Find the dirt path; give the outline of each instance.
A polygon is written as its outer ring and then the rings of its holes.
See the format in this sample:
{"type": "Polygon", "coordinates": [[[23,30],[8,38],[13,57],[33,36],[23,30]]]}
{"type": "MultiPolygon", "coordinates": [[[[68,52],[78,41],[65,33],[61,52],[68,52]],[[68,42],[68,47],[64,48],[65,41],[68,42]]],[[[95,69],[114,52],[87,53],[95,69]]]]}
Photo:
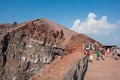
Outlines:
{"type": "Polygon", "coordinates": [[[93,64],[91,63],[90,62],[86,73],[85,78],[84,80],[120,80],[120,60],[116,60],[111,57],[112,56],[106,57],[105,58],[107,59],[103,60],[102,59],[99,61],[95,60],[95,54],[94,56],[94,60],[93,64]]]}

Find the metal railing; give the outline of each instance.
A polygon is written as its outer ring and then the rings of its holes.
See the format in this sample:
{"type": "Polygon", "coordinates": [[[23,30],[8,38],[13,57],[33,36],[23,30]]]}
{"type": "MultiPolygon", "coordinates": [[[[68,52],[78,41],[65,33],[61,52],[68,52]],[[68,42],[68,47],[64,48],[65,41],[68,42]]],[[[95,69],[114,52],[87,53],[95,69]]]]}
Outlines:
{"type": "Polygon", "coordinates": [[[84,78],[88,65],[88,60],[87,56],[84,56],[84,57],[78,60],[77,62],[65,76],[63,79],[64,80],[84,80],[84,78]]]}

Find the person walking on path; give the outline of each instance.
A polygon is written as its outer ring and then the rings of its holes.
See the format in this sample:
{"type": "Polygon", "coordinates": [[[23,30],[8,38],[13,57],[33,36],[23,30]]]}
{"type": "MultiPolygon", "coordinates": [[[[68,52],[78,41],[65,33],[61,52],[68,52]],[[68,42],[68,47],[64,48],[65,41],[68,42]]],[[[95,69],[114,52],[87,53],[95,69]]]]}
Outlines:
{"type": "Polygon", "coordinates": [[[103,61],[105,58],[105,49],[103,47],[101,50],[101,57],[103,61]]]}
{"type": "Polygon", "coordinates": [[[93,62],[93,52],[91,50],[89,59],[92,64],[93,62]]]}
{"type": "Polygon", "coordinates": [[[107,56],[108,58],[111,52],[111,49],[109,48],[107,48],[107,56]]]}
{"type": "Polygon", "coordinates": [[[96,53],[97,58],[95,59],[99,60],[100,58],[100,50],[98,49],[97,48],[96,53]]]}
{"type": "Polygon", "coordinates": [[[120,49],[118,48],[117,47],[117,52],[116,59],[119,60],[120,58],[120,49]]]}
{"type": "Polygon", "coordinates": [[[117,50],[116,47],[112,47],[111,50],[112,58],[115,58],[115,54],[117,54],[117,50]]]}

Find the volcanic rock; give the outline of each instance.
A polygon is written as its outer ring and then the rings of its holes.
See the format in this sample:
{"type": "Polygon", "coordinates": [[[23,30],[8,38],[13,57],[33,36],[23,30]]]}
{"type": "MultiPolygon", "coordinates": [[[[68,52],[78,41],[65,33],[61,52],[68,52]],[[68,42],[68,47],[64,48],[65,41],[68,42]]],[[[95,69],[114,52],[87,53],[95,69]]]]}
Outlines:
{"type": "Polygon", "coordinates": [[[1,24],[0,27],[0,42],[1,40],[0,47],[0,80],[27,80],[34,75],[41,72],[44,68],[44,66],[48,65],[55,59],[56,55],[59,56],[64,56],[70,54],[72,50],[73,51],[79,49],[80,46],[82,46],[83,42],[94,42],[94,40],[82,34],[79,34],[64,27],[59,24],[53,22],[49,20],[42,18],[34,20],[18,24],[19,23],[14,22],[14,24],[1,24]]]}

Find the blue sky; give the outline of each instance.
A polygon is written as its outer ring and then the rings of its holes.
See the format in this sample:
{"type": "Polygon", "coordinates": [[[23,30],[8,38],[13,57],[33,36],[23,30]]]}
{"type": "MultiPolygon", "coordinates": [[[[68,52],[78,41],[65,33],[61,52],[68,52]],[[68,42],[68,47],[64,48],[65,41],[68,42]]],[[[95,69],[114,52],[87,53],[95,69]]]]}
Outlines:
{"type": "Polygon", "coordinates": [[[82,32],[83,33],[105,44],[118,44],[116,45],[120,46],[120,38],[119,34],[120,28],[120,9],[119,11],[120,5],[120,0],[0,0],[0,23],[8,23],[16,21],[17,22],[23,22],[28,20],[32,20],[38,18],[46,18],[53,21],[58,23],[68,28],[70,28],[80,33],[82,32]],[[89,24],[91,25],[89,27],[87,23],[92,21],[93,19],[93,24],[89,24]],[[89,16],[92,15],[92,18],[89,19],[89,21],[88,20],[88,16],[89,16]],[[75,27],[79,28],[79,30],[75,30],[77,29],[75,27]],[[74,23],[78,22],[77,25],[74,23]],[[95,26],[99,26],[100,27],[95,27],[95,26]],[[84,31],[87,30],[88,30],[88,32],[84,31]],[[87,26],[83,26],[86,25],[87,25],[87,26]],[[94,30],[91,30],[92,29],[94,30]]]}

